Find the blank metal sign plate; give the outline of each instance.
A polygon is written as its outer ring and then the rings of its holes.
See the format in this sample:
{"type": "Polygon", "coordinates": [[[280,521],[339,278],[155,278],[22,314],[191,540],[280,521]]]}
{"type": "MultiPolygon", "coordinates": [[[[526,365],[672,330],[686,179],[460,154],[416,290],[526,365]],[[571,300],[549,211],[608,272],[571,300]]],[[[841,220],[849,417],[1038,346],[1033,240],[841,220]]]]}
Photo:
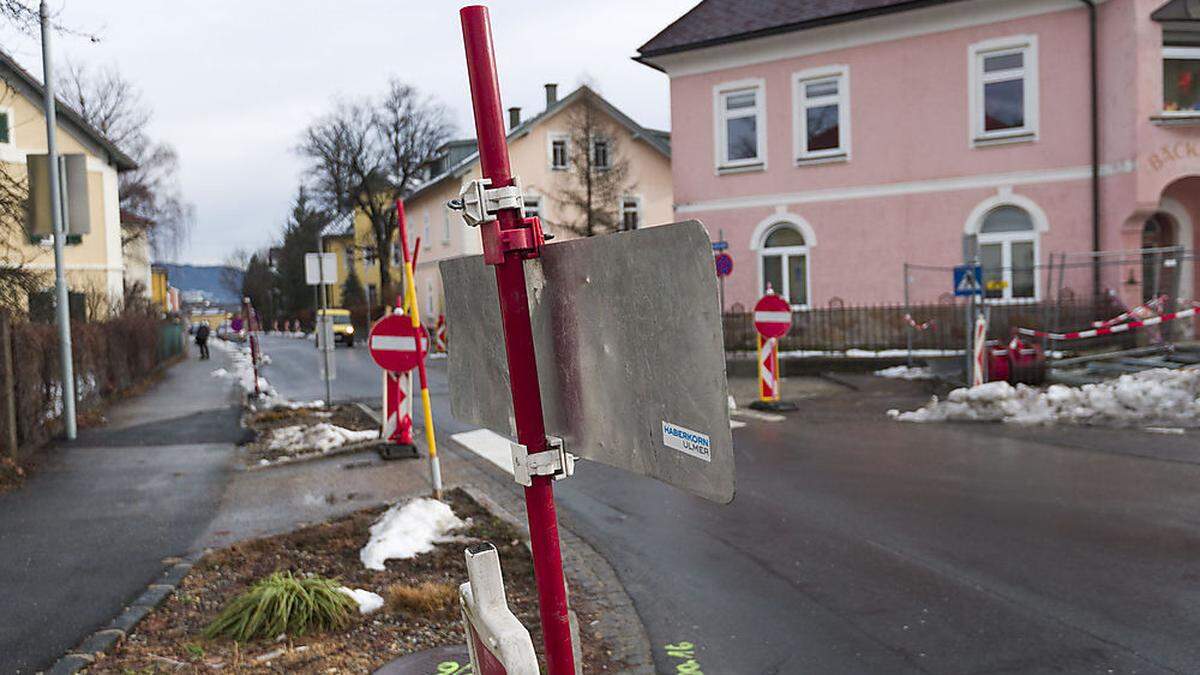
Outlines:
{"type": "MultiPolygon", "coordinates": [[[[686,222],[546,245],[540,258],[525,262],[532,322],[547,433],[563,438],[568,453],[648,476],[723,504],[734,496],[734,465],[718,291],[709,236],[699,221],[686,222]]],[[[516,437],[494,271],[479,255],[440,261],[446,300],[446,321],[452,340],[448,364],[453,415],[458,419],[516,437]]]]}

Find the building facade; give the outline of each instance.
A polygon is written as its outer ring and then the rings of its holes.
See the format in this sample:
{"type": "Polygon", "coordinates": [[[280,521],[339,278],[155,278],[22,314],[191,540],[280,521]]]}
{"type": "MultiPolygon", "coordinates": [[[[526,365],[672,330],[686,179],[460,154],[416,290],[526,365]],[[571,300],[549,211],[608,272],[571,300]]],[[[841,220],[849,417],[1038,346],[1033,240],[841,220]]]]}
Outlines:
{"type": "MultiPolygon", "coordinates": [[[[1093,266],[1094,252],[1178,245],[1194,251],[1200,210],[1200,2],[1154,0],[835,0],[818,4],[706,0],[641,47],[638,60],[667,74],[670,80],[676,218],[700,218],[711,231],[724,230],[737,266],[727,285],[729,302],[750,306],[768,283],[799,308],[900,301],[904,292],[904,264],[951,266],[964,260],[964,235],[973,235],[994,302],[1032,302],[1048,296],[1047,264],[1052,253],[1076,253],[1085,264],[1067,269],[1063,285],[1078,296],[1115,290],[1129,304],[1148,297],[1150,284],[1140,264],[1093,266]]],[[[910,275],[912,300],[937,302],[953,290],[949,272],[910,275]]],[[[1195,257],[1180,265],[1180,293],[1189,298],[1199,297],[1195,257]]]]}
{"type": "MultiPolygon", "coordinates": [[[[563,191],[579,188],[572,184],[573,135],[578,137],[578,110],[586,104],[595,114],[596,140],[589,150],[598,165],[625,163],[626,179],[609,212],[616,214],[615,229],[632,229],[671,222],[673,208],[669,135],[665,132],[643,128],[588,87],[581,87],[560,100],[556,85],[547,85],[546,109],[531,118],[522,121],[519,109],[509,109],[509,154],[514,173],[520,177],[525,192],[525,215],[541,217],[545,230],[559,240],[580,236],[565,225],[580,220],[578,211],[564,202],[563,191]]],[[[482,253],[479,232],[465,224],[460,213],[446,207],[468,182],[481,176],[474,139],[453,141],[444,145],[437,159],[428,166],[427,180],[405,199],[410,247],[420,240],[414,280],[421,313],[431,324],[443,310],[443,296],[438,261],[449,258],[482,253]]],[[[352,262],[367,290],[378,283],[378,267],[373,261],[365,264],[361,250],[353,257],[346,252],[354,246],[350,238],[345,237],[331,243],[339,252],[339,286],[345,281],[346,263],[352,262]]],[[[393,282],[399,284],[402,271],[401,250],[393,244],[389,257],[393,282]]],[[[354,220],[355,239],[361,244],[371,241],[367,219],[359,214],[354,220]]]]}
{"type": "MultiPolygon", "coordinates": [[[[118,172],[135,168],[135,163],[67,106],[59,103],[56,110],[58,125],[58,150],[64,154],[80,153],[86,155],[86,168],[90,232],[70,241],[65,248],[65,266],[68,285],[73,293],[103,296],[105,306],[117,307],[123,298],[126,279],[118,188],[118,172]]],[[[46,127],[42,84],[4,53],[0,52],[0,169],[24,186],[27,174],[27,154],[47,153],[46,127]]],[[[9,223],[0,236],[19,239],[6,243],[3,265],[23,267],[43,274],[47,292],[53,285],[54,258],[51,240],[29,238],[23,223],[9,223]]],[[[143,292],[149,298],[149,266],[144,264],[135,272],[138,280],[144,282],[143,292]]]]}

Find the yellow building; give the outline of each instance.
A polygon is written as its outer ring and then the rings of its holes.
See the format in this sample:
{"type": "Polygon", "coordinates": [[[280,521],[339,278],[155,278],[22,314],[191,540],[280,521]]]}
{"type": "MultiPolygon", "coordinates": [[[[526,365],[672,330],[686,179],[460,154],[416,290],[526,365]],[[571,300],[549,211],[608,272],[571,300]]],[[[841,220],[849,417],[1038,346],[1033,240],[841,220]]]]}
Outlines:
{"type": "MultiPolygon", "coordinates": [[[[63,154],[80,153],[85,154],[91,230],[66,248],[65,255],[67,281],[71,292],[103,296],[103,301],[93,306],[118,307],[123,296],[125,271],[118,192],[118,173],[136,168],[134,161],[89,125],[74,111],[60,102],[56,107],[58,151],[63,154]]],[[[47,153],[47,146],[42,84],[7,55],[0,51],[0,169],[23,183],[26,176],[26,154],[47,153]]],[[[54,257],[50,239],[34,240],[27,234],[23,223],[14,223],[0,229],[0,236],[19,238],[6,248],[0,265],[19,266],[43,273],[45,289],[53,287],[54,257]]]]}
{"type": "Polygon", "coordinates": [[[170,288],[169,283],[168,272],[166,268],[155,265],[151,269],[151,301],[154,306],[164,312],[170,311],[171,307],[170,288]]]}
{"type": "MultiPolygon", "coordinates": [[[[585,85],[559,100],[556,85],[546,85],[546,107],[540,114],[521,122],[518,109],[510,108],[509,154],[514,173],[521,178],[524,190],[526,216],[539,215],[547,232],[562,240],[578,236],[556,224],[575,215],[557,199],[570,174],[569,163],[573,114],[586,102],[600,116],[598,127],[613,135],[610,147],[628,164],[627,189],[615,206],[622,230],[669,223],[673,218],[673,196],[668,133],[642,127],[585,85]]],[[[482,252],[479,231],[466,225],[459,213],[446,207],[469,181],[480,177],[479,160],[474,139],[452,141],[442,146],[438,157],[429,168],[428,180],[405,199],[410,247],[421,241],[414,281],[422,315],[431,324],[442,311],[442,286],[437,264],[443,259],[482,252]]],[[[365,289],[377,288],[379,279],[377,265],[362,266],[362,255],[357,256],[357,271],[365,289]]],[[[354,220],[354,236],[361,248],[371,241],[369,222],[360,213],[354,220]]],[[[393,285],[399,286],[402,260],[400,251],[394,245],[389,255],[393,285]]],[[[344,279],[343,264],[339,262],[339,287],[344,279]]]]}

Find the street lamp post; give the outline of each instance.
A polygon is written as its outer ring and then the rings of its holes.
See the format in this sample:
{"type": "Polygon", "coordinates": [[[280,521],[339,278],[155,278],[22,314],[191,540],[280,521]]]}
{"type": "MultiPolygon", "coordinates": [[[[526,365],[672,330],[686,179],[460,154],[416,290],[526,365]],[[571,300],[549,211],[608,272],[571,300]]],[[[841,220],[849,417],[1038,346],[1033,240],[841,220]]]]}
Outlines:
{"type": "Polygon", "coordinates": [[[66,235],[62,214],[60,179],[56,134],[56,104],[51,56],[49,12],[46,1],[42,0],[39,7],[44,77],[44,102],[47,136],[47,157],[55,269],[56,315],[59,335],[62,385],[62,412],[67,440],[74,440],[77,435],[69,306],[69,297],[65,276],[64,248],[66,235]]]}

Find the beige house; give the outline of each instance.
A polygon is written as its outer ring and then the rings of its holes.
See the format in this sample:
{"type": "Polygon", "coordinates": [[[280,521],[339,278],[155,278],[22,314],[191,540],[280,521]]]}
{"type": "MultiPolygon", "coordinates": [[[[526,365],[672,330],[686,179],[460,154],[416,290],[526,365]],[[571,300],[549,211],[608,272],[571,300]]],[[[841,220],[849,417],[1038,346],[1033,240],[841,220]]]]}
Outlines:
{"type": "MultiPolygon", "coordinates": [[[[86,155],[87,178],[91,231],[68,244],[65,251],[68,286],[72,292],[104,297],[110,307],[122,299],[126,278],[118,190],[118,172],[136,168],[134,161],[83,120],[76,112],[60,102],[56,105],[59,153],[81,153],[86,155]]],[[[47,152],[42,84],[7,55],[0,51],[0,169],[24,184],[26,173],[26,154],[47,152]]],[[[0,265],[18,266],[45,273],[46,289],[53,286],[54,255],[50,240],[34,240],[26,233],[23,223],[5,224],[0,236],[20,239],[5,247],[0,265]]],[[[148,298],[150,291],[149,265],[143,263],[130,272],[131,280],[143,281],[148,298]]]]}
{"type": "MultiPolygon", "coordinates": [[[[560,225],[565,221],[578,219],[580,214],[561,202],[564,191],[573,189],[569,154],[576,151],[571,141],[572,133],[578,133],[578,117],[571,116],[586,100],[601,118],[597,126],[613,137],[602,141],[601,149],[592,148],[596,159],[615,164],[624,159],[628,170],[619,202],[611,206],[617,215],[617,229],[632,229],[672,222],[673,215],[669,133],[642,127],[584,85],[560,100],[556,96],[556,85],[547,85],[546,109],[539,114],[521,122],[518,109],[510,109],[509,154],[513,170],[524,186],[526,215],[541,217],[546,231],[560,240],[579,236],[560,225]],[[611,150],[613,157],[603,156],[611,150]]],[[[446,207],[446,202],[457,197],[465,184],[481,176],[475,140],[450,141],[430,168],[430,179],[405,200],[411,246],[419,235],[421,242],[415,280],[422,315],[430,325],[442,311],[443,299],[438,262],[446,258],[482,253],[479,231],[466,225],[459,213],[446,207]]]]}

